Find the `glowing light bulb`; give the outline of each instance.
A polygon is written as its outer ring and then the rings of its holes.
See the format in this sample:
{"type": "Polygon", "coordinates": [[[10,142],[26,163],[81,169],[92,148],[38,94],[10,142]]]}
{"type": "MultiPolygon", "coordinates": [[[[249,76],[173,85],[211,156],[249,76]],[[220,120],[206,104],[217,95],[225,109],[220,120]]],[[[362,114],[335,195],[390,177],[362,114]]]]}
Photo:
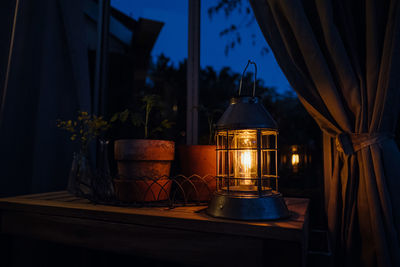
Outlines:
{"type": "Polygon", "coordinates": [[[251,165],[251,155],[250,151],[246,151],[242,154],[241,159],[241,163],[244,169],[245,174],[250,173],[251,165]]]}
{"type": "MultiPolygon", "coordinates": [[[[251,174],[252,161],[251,158],[251,152],[249,151],[244,151],[241,155],[241,160],[240,160],[242,167],[243,173],[245,177],[249,177],[251,174]]],[[[251,184],[251,180],[245,179],[244,182],[244,184],[249,185],[251,184]]]]}

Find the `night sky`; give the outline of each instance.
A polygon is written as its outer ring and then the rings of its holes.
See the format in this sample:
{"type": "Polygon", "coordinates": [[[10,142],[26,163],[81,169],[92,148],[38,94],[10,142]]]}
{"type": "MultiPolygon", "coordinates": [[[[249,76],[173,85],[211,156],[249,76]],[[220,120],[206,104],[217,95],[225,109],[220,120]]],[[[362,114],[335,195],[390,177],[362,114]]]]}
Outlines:
{"type": "MultiPolygon", "coordinates": [[[[249,58],[257,62],[258,70],[258,77],[263,80],[265,85],[277,88],[278,92],[282,93],[288,91],[293,91],[275,60],[272,52],[262,54],[262,48],[266,46],[266,42],[255,20],[247,27],[244,25],[250,20],[243,14],[236,12],[227,18],[223,11],[210,18],[207,11],[210,6],[214,6],[218,0],[201,0],[201,54],[200,63],[202,67],[211,66],[215,69],[218,70],[228,65],[234,72],[242,72],[249,58]],[[220,32],[224,29],[232,24],[240,25],[241,22],[244,22],[240,30],[242,40],[240,44],[235,46],[226,56],[225,51],[225,46],[235,35],[226,36],[220,37],[220,32]],[[255,34],[255,44],[253,44],[251,34],[255,34]]],[[[111,0],[111,5],[137,20],[140,17],[164,22],[165,24],[152,51],[152,56],[155,57],[162,53],[171,58],[172,62],[175,64],[187,57],[188,19],[188,0],[148,0],[144,1],[140,0],[111,0]]]]}

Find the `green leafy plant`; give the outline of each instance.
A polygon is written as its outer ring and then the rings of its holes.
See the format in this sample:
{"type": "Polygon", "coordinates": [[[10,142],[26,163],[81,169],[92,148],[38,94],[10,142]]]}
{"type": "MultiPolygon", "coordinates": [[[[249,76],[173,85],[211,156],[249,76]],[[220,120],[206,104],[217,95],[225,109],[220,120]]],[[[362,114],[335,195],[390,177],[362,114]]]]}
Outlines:
{"type": "Polygon", "coordinates": [[[90,142],[92,140],[103,132],[110,128],[110,124],[101,116],[91,115],[85,111],[78,111],[77,118],[76,120],[69,120],[65,121],[61,120],[57,120],[57,127],[65,130],[71,133],[70,140],[80,142],[80,148],[83,153],[87,153],[88,149],[88,145],[90,142]]]}
{"type": "Polygon", "coordinates": [[[158,132],[162,132],[166,129],[170,128],[175,124],[167,119],[163,119],[159,124],[152,129],[150,129],[150,115],[155,108],[161,108],[162,104],[161,97],[158,95],[151,94],[153,95],[145,95],[141,100],[143,104],[141,109],[145,112],[133,112],[126,108],[124,111],[116,113],[113,115],[110,121],[113,123],[119,121],[124,123],[130,119],[131,123],[136,127],[143,127],[144,133],[144,138],[147,139],[153,136],[158,132]]]}

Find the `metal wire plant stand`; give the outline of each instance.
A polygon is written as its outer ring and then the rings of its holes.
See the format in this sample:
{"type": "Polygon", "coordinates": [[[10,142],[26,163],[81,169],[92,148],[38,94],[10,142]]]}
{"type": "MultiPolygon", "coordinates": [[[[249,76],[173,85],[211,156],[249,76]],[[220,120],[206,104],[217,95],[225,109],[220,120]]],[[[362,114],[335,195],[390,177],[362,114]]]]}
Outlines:
{"type": "Polygon", "coordinates": [[[193,175],[189,177],[182,175],[178,175],[166,177],[166,176],[156,178],[150,177],[137,177],[129,179],[123,177],[107,175],[99,173],[92,178],[91,194],[82,195],[91,201],[96,204],[121,206],[144,207],[169,207],[171,208],[179,206],[199,206],[208,204],[216,187],[216,178],[212,175],[207,175],[202,177],[198,175],[193,175]],[[127,191],[122,192],[115,186],[117,181],[122,181],[126,184],[122,187],[127,191]],[[130,198],[126,201],[121,195],[128,194],[130,198]]]}

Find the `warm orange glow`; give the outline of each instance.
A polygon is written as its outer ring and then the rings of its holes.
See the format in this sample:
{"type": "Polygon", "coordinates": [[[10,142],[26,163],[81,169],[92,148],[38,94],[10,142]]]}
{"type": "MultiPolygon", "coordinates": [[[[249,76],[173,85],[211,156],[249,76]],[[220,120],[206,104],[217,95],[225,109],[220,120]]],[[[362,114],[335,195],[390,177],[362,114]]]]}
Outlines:
{"type": "MultiPolygon", "coordinates": [[[[251,173],[252,165],[254,164],[252,160],[251,153],[250,151],[244,151],[243,153],[242,151],[240,158],[240,162],[241,166],[240,167],[245,177],[250,177],[251,173]]],[[[243,182],[243,184],[248,185],[252,184],[251,183],[251,181],[247,179],[246,178],[243,182]]]]}
{"type": "MultiPolygon", "coordinates": [[[[277,188],[277,131],[259,131],[256,129],[237,129],[239,130],[222,131],[216,135],[217,147],[217,176],[220,182],[217,186],[219,186],[219,190],[225,190],[235,192],[239,192],[242,194],[251,194],[256,193],[261,188],[262,191],[269,190],[277,188]]],[[[285,155],[287,162],[290,166],[291,157],[293,153],[285,155]]]]}
{"type": "Polygon", "coordinates": [[[299,154],[292,154],[292,158],[291,160],[292,166],[297,166],[299,163],[299,154]]]}

